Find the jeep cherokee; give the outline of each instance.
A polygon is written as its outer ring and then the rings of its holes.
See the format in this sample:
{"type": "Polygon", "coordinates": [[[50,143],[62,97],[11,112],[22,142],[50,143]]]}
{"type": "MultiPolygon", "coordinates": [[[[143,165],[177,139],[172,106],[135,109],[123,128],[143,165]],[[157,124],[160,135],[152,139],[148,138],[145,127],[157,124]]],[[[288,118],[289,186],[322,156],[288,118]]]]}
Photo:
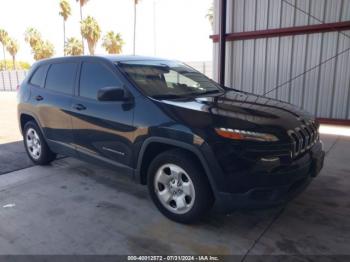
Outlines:
{"type": "Polygon", "coordinates": [[[284,203],[300,193],[320,171],[323,165],[324,155],[318,131],[319,125],[313,116],[290,104],[270,98],[221,86],[192,68],[180,62],[147,57],[127,56],[90,57],[82,56],[50,59],[35,63],[20,87],[18,94],[18,116],[26,150],[33,163],[41,165],[48,164],[59,154],[75,157],[91,162],[111,167],[118,173],[128,174],[136,181],[147,186],[151,197],[158,209],[167,217],[178,222],[189,223],[199,219],[214,206],[217,210],[227,212],[234,208],[251,208],[264,207],[284,203]]]}

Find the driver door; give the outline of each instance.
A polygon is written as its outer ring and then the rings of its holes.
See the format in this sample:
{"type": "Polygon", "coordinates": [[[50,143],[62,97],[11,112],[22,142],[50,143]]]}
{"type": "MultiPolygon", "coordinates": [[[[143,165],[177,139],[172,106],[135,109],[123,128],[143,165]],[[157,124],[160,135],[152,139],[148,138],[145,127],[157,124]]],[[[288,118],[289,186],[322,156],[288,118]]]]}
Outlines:
{"type": "Polygon", "coordinates": [[[83,61],[81,65],[79,86],[72,103],[73,112],[72,117],[72,125],[75,145],[80,157],[85,158],[92,158],[119,165],[122,167],[131,167],[131,146],[134,129],[132,125],[133,113],[134,109],[132,101],[97,101],[97,93],[100,88],[107,87],[122,87],[123,83],[115,69],[110,65],[98,62],[83,61]]]}

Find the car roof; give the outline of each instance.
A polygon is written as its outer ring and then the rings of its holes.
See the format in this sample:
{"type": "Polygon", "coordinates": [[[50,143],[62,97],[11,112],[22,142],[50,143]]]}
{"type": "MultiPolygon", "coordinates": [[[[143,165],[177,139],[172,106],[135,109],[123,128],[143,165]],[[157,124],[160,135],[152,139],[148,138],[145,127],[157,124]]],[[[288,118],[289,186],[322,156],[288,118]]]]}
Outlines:
{"type": "Polygon", "coordinates": [[[108,55],[106,56],[100,56],[102,57],[109,60],[114,62],[127,61],[143,61],[148,60],[153,61],[157,60],[166,61],[164,60],[170,61],[167,59],[156,57],[147,56],[129,55],[108,55]]]}
{"type": "Polygon", "coordinates": [[[169,61],[171,60],[161,58],[145,56],[131,55],[97,55],[95,56],[73,56],[61,57],[45,59],[39,61],[35,64],[37,65],[49,63],[70,62],[78,61],[84,58],[85,59],[87,58],[93,60],[105,60],[115,63],[113,62],[132,61],[169,61]]]}

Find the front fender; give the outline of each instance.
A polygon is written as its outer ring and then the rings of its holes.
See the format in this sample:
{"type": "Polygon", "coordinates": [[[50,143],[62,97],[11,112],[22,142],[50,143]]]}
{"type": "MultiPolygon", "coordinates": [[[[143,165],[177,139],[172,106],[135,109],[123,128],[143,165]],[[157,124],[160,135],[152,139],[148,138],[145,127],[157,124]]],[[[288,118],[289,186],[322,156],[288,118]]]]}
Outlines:
{"type": "Polygon", "coordinates": [[[208,163],[201,150],[198,146],[194,145],[168,138],[158,137],[148,137],[143,143],[141,147],[140,153],[138,154],[137,163],[134,176],[136,180],[141,183],[141,167],[143,158],[148,146],[153,143],[159,143],[172,146],[186,150],[192,153],[197,157],[201,164],[206,174],[215,196],[215,194],[217,191],[217,186],[215,181],[213,177],[213,172],[208,163]]]}

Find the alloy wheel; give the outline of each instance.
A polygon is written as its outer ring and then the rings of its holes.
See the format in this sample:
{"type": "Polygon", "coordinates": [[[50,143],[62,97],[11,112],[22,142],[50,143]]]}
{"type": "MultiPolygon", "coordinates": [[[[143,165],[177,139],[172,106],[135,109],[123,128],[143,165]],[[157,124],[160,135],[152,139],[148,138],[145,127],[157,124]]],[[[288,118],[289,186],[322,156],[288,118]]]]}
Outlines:
{"type": "Polygon", "coordinates": [[[32,158],[36,160],[40,158],[42,150],[40,138],[35,129],[31,128],[29,128],[26,133],[26,145],[29,153],[32,158]]]}

